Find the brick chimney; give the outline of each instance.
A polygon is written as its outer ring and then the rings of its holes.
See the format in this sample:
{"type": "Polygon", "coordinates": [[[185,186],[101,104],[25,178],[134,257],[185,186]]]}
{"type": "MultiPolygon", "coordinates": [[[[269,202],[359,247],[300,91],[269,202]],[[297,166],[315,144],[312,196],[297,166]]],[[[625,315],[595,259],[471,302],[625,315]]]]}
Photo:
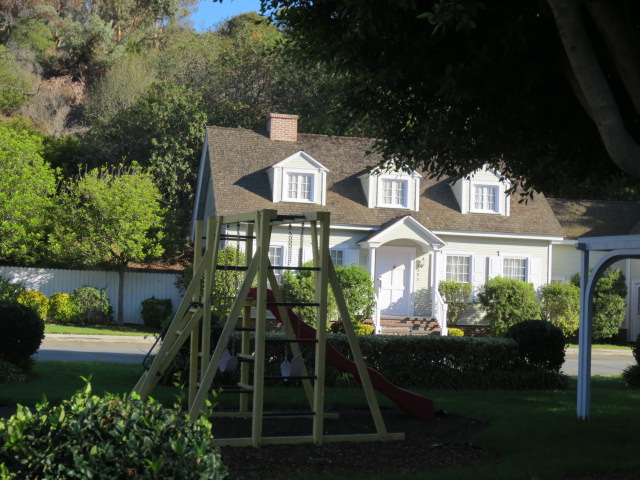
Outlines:
{"type": "Polygon", "coordinates": [[[269,138],[272,140],[288,141],[293,142],[297,141],[297,128],[299,116],[295,115],[273,113],[269,113],[267,117],[267,130],[269,133],[269,138]]]}

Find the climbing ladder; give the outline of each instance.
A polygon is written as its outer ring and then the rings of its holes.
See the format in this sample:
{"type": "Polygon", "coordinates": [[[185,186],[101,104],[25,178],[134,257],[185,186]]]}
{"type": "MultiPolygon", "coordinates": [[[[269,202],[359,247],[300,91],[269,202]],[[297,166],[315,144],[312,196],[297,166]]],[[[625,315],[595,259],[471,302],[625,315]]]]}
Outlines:
{"type": "Polygon", "coordinates": [[[197,225],[193,278],[169,327],[157,355],[133,389],[144,398],[148,396],[185,342],[190,339],[190,364],[188,384],[188,411],[194,421],[203,410],[225,350],[234,331],[241,331],[240,352],[236,354],[241,366],[240,380],[235,388],[240,394],[239,411],[226,413],[252,419],[252,437],[212,440],[217,445],[254,446],[288,443],[312,442],[318,445],[334,441],[403,440],[404,434],[387,432],[364,360],[348,314],[347,306],[329,255],[329,212],[316,212],[293,215],[278,215],[277,211],[268,209],[246,214],[208,218],[206,245],[202,245],[203,224],[197,225]],[[311,436],[264,437],[262,433],[263,419],[267,416],[277,416],[285,412],[264,412],[264,383],[275,378],[265,375],[265,348],[267,313],[268,309],[283,321],[287,338],[282,341],[288,343],[294,356],[301,356],[300,344],[315,344],[315,363],[312,375],[304,368],[298,375],[285,378],[301,381],[308,399],[313,426],[311,436]],[[352,354],[376,429],[375,434],[324,435],[324,420],[328,415],[324,410],[327,310],[327,296],[330,284],[342,318],[352,354]],[[309,224],[314,267],[271,265],[268,256],[272,227],[294,223],[309,224]],[[223,326],[215,350],[210,354],[211,310],[211,293],[218,272],[224,270],[241,271],[244,277],[223,326]],[[315,273],[316,297],[314,302],[293,304],[283,301],[274,271],[311,269],[315,273]],[[290,306],[313,306],[317,308],[315,338],[300,338],[299,329],[293,327],[290,306]],[[221,242],[231,240],[244,242],[246,263],[243,267],[218,265],[218,253],[221,242]],[[235,235],[228,235],[227,228],[238,225],[235,235]],[[250,335],[254,333],[254,350],[250,351],[250,335]],[[255,325],[251,318],[252,307],[255,311],[255,325]],[[249,410],[249,396],[252,400],[249,410]]]}

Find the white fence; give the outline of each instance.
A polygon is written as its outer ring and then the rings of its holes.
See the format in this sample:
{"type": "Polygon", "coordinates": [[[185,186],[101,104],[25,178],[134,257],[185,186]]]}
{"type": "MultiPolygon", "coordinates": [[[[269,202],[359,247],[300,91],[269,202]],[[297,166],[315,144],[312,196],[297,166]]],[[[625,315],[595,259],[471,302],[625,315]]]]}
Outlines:
{"type": "MultiPolygon", "coordinates": [[[[110,299],[115,313],[118,307],[118,273],[111,271],[83,270],[74,270],[16,267],[7,267],[0,266],[0,275],[13,283],[22,283],[26,288],[39,291],[48,296],[58,292],[71,294],[78,287],[89,286],[105,290],[110,299]]],[[[152,296],[159,299],[171,298],[175,310],[183,298],[174,284],[179,274],[163,273],[152,273],[136,271],[125,272],[123,304],[123,319],[124,323],[142,324],[141,311],[141,302],[152,296]]]]}

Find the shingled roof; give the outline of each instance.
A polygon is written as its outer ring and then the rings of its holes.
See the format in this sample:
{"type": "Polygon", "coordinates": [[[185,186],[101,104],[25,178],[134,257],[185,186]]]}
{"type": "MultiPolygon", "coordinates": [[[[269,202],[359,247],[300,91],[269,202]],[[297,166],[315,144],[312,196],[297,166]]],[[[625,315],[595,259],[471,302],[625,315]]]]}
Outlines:
{"type": "Polygon", "coordinates": [[[640,203],[632,202],[587,200],[574,200],[555,198],[549,198],[548,201],[563,229],[564,237],[568,239],[575,239],[585,237],[637,234],[640,233],[640,203]]]}
{"type": "Polygon", "coordinates": [[[433,180],[422,174],[419,212],[388,208],[368,208],[365,194],[358,176],[365,172],[367,167],[375,165],[382,159],[377,154],[365,155],[372,145],[372,139],[304,134],[298,134],[297,141],[277,141],[269,139],[267,132],[250,130],[215,127],[208,127],[206,131],[214,193],[216,215],[227,215],[275,207],[281,214],[291,214],[314,210],[331,212],[333,224],[341,224],[377,227],[397,217],[409,214],[429,230],[552,236],[562,236],[562,230],[545,197],[539,194],[526,204],[518,202],[518,197],[510,199],[511,216],[472,213],[462,214],[449,184],[444,180],[433,180]],[[285,202],[273,203],[267,169],[299,151],[304,151],[328,169],[326,206],[285,202]]]}

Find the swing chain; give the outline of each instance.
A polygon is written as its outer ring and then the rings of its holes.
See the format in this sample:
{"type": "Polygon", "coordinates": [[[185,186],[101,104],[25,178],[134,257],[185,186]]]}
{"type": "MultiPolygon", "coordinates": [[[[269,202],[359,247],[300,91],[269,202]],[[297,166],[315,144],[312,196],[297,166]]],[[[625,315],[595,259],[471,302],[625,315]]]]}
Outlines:
{"type": "Polygon", "coordinates": [[[298,262],[298,266],[302,267],[303,261],[303,252],[304,232],[304,220],[301,225],[300,234],[299,256],[298,262]]]}
{"type": "MultiPolygon", "coordinates": [[[[240,266],[241,259],[240,252],[240,225],[239,221],[236,225],[236,262],[236,266],[240,266]]],[[[235,273],[235,285],[236,295],[240,288],[240,272],[236,270],[235,273]]]]}
{"type": "Polygon", "coordinates": [[[292,253],[293,237],[292,228],[292,224],[290,223],[288,227],[288,242],[287,261],[287,265],[290,266],[291,264],[292,253]]]}

